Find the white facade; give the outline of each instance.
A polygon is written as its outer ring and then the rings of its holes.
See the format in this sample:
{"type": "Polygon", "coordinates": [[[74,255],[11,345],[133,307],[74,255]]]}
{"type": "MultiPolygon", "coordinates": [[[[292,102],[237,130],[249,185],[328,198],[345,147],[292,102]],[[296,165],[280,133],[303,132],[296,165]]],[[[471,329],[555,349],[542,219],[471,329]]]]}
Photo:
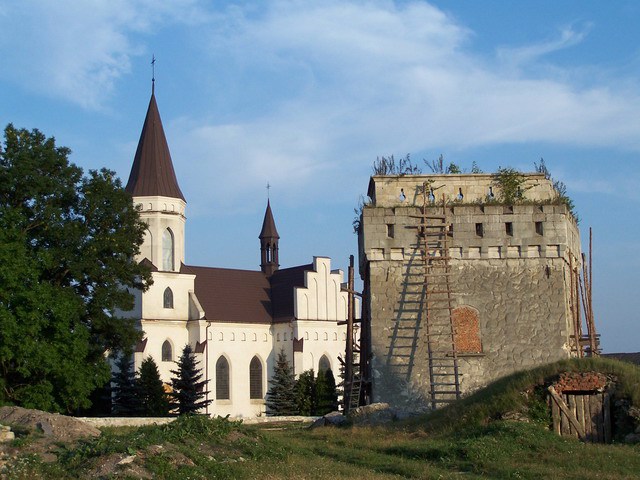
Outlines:
{"type": "Polygon", "coordinates": [[[218,321],[214,318],[208,318],[196,295],[195,284],[196,275],[179,273],[179,262],[184,262],[184,204],[181,200],[158,197],[134,197],[135,204],[151,207],[142,211],[142,218],[150,225],[138,261],[151,256],[158,261],[165,259],[167,254],[157,240],[170,228],[173,235],[174,258],[177,262],[172,271],[164,271],[153,262],[158,271],[152,271],[153,284],[145,293],[136,292],[135,308],[127,315],[139,319],[145,337],[135,354],[134,364],[137,371],[145,357],[150,356],[154,358],[164,382],[169,383],[183,347],[189,342],[199,359],[203,374],[209,379],[208,397],[212,402],[207,409],[208,414],[243,418],[264,415],[266,410],[265,400],[277,355],[283,349],[296,375],[310,369],[319,370],[321,361],[338,376],[340,365],[338,358],[344,356],[346,340],[346,326],[337,324],[347,318],[347,293],[341,291],[343,271],[331,271],[331,260],[325,257],[314,257],[312,271],[305,272],[304,284],[290,289],[294,307],[292,319],[287,322],[263,323],[218,321]],[[218,361],[227,362],[229,380],[216,377],[218,361]],[[261,385],[257,385],[256,374],[259,361],[261,385]],[[301,346],[294,351],[294,339],[302,342],[301,346]],[[154,207],[167,203],[168,209],[154,207]],[[229,386],[220,390],[219,383],[229,386]],[[167,302],[167,289],[172,302],[167,302]],[[261,395],[255,395],[257,386],[261,395]],[[253,381],[251,370],[253,360],[253,381]]]}

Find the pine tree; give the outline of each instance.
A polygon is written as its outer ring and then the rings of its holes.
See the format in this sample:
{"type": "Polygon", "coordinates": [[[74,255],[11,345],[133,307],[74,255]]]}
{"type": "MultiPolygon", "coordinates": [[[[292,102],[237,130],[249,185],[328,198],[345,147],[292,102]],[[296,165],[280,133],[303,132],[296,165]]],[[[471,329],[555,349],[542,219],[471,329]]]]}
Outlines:
{"type": "Polygon", "coordinates": [[[171,378],[172,387],[173,391],[171,395],[173,401],[172,405],[179,415],[197,414],[200,409],[204,408],[210,404],[211,400],[204,399],[208,393],[205,389],[208,380],[203,380],[202,370],[196,366],[197,361],[191,346],[187,344],[183,350],[181,356],[177,362],[178,366],[177,370],[171,370],[171,373],[177,376],[171,378]]]}
{"type": "Polygon", "coordinates": [[[311,369],[300,374],[295,386],[295,400],[297,408],[299,414],[307,416],[314,415],[316,410],[316,382],[314,376],[314,371],[311,369]]]}
{"type": "Polygon", "coordinates": [[[324,415],[338,409],[338,394],[334,376],[331,369],[327,369],[326,371],[320,370],[316,382],[316,392],[317,404],[315,414],[318,415],[324,415]]]}
{"type": "Polygon", "coordinates": [[[152,357],[147,357],[142,363],[139,370],[137,383],[141,414],[145,416],[157,417],[168,416],[170,407],[169,400],[166,393],[156,364],[152,357]]]}
{"type": "Polygon", "coordinates": [[[294,375],[283,348],[278,355],[273,377],[269,382],[271,386],[267,394],[267,408],[270,415],[278,416],[295,415],[298,413],[295,400],[294,388],[296,383],[294,375]]]}
{"type": "Polygon", "coordinates": [[[113,375],[112,380],[114,385],[112,389],[113,394],[112,403],[112,413],[119,416],[134,416],[139,413],[140,401],[139,401],[135,374],[133,370],[133,365],[130,354],[126,353],[122,353],[119,357],[116,363],[117,372],[113,375]]]}

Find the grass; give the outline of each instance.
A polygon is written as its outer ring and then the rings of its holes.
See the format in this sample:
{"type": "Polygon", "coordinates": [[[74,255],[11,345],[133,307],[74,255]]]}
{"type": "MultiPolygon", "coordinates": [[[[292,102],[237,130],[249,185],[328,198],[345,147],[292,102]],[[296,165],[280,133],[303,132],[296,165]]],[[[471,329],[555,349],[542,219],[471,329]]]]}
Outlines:
{"type": "Polygon", "coordinates": [[[520,478],[589,479],[623,479],[640,478],[640,447],[620,444],[592,445],[557,436],[547,428],[548,416],[540,393],[544,384],[563,371],[599,371],[617,378],[616,398],[626,398],[635,405],[640,404],[640,369],[616,361],[590,360],[561,362],[514,375],[497,382],[456,404],[429,415],[378,427],[357,427],[308,429],[296,425],[275,430],[268,426],[252,427],[224,420],[201,417],[182,418],[169,425],[134,428],[104,429],[102,437],[59,450],[57,463],[45,464],[33,455],[23,455],[4,473],[3,478],[137,478],[144,477],[162,479],[235,479],[250,478],[273,479],[346,479],[355,478],[378,479],[520,478]],[[500,420],[501,414],[513,410],[525,411],[532,421],[527,423],[500,420]],[[131,464],[118,466],[114,465],[126,456],[136,456],[131,464]]]}

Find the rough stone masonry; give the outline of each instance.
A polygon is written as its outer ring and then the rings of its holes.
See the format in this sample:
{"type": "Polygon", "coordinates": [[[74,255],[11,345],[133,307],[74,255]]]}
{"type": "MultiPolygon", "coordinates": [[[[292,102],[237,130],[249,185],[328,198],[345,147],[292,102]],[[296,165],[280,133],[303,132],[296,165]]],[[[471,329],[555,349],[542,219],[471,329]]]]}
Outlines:
{"type": "Polygon", "coordinates": [[[576,355],[578,350],[575,335],[578,318],[577,306],[579,291],[576,286],[581,256],[579,231],[575,220],[565,204],[560,202],[551,182],[540,174],[525,174],[523,188],[525,200],[514,205],[499,204],[500,192],[492,175],[484,174],[373,176],[368,191],[371,202],[363,208],[359,236],[359,265],[371,319],[371,355],[372,401],[407,407],[427,404],[431,379],[429,367],[425,308],[412,308],[407,299],[423,287],[410,272],[424,263],[416,237],[425,195],[432,211],[446,214],[453,300],[454,343],[459,366],[460,389],[465,394],[512,372],[576,355]],[[399,330],[401,324],[412,328],[399,330]]]}

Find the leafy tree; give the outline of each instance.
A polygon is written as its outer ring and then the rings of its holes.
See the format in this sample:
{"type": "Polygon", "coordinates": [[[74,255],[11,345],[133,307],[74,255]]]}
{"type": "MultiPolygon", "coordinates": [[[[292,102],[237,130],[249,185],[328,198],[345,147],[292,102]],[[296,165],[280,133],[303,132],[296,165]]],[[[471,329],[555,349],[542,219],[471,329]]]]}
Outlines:
{"type": "Polygon", "coordinates": [[[195,354],[188,343],[183,349],[182,353],[177,363],[178,367],[177,370],[171,370],[171,373],[177,376],[171,378],[172,390],[171,396],[173,400],[172,405],[179,415],[197,414],[199,410],[208,406],[212,401],[204,399],[208,393],[205,388],[209,380],[202,380],[203,376],[201,368],[197,368],[195,354]]]}
{"type": "Polygon", "coordinates": [[[145,416],[158,417],[166,416],[169,414],[170,406],[169,400],[165,392],[163,383],[160,377],[157,365],[152,357],[148,357],[143,360],[138,373],[137,389],[140,406],[141,414],[145,416]]]}
{"type": "Polygon", "coordinates": [[[317,399],[316,392],[316,382],[313,369],[301,373],[297,379],[294,391],[295,393],[295,400],[298,414],[308,416],[316,414],[316,403],[317,399]]]}
{"type": "Polygon", "coordinates": [[[4,144],[0,144],[0,305],[0,403],[14,403],[22,406],[69,413],[90,406],[91,391],[108,383],[111,375],[104,351],[121,351],[131,347],[140,338],[133,321],[117,318],[116,312],[133,308],[133,297],[127,289],[146,289],[151,279],[148,269],[133,260],[143,241],[145,226],[120,182],[110,170],[92,171],[85,177],[82,170],[68,161],[69,149],[56,146],[54,138],[47,138],[37,130],[29,131],[8,125],[4,133],[4,144]]]}
{"type": "Polygon", "coordinates": [[[140,401],[138,393],[136,377],[134,372],[130,354],[126,353],[120,354],[116,363],[117,370],[114,374],[112,379],[113,387],[112,413],[119,416],[134,416],[140,413],[140,401]]]}
{"type": "Polygon", "coordinates": [[[326,371],[320,370],[316,380],[316,415],[324,415],[338,409],[338,394],[335,379],[331,369],[327,369],[326,371]]]}
{"type": "Polygon", "coordinates": [[[280,416],[294,415],[298,414],[294,390],[296,382],[294,374],[285,353],[283,348],[277,358],[273,377],[269,382],[271,386],[267,393],[267,407],[269,415],[280,416]]]}

